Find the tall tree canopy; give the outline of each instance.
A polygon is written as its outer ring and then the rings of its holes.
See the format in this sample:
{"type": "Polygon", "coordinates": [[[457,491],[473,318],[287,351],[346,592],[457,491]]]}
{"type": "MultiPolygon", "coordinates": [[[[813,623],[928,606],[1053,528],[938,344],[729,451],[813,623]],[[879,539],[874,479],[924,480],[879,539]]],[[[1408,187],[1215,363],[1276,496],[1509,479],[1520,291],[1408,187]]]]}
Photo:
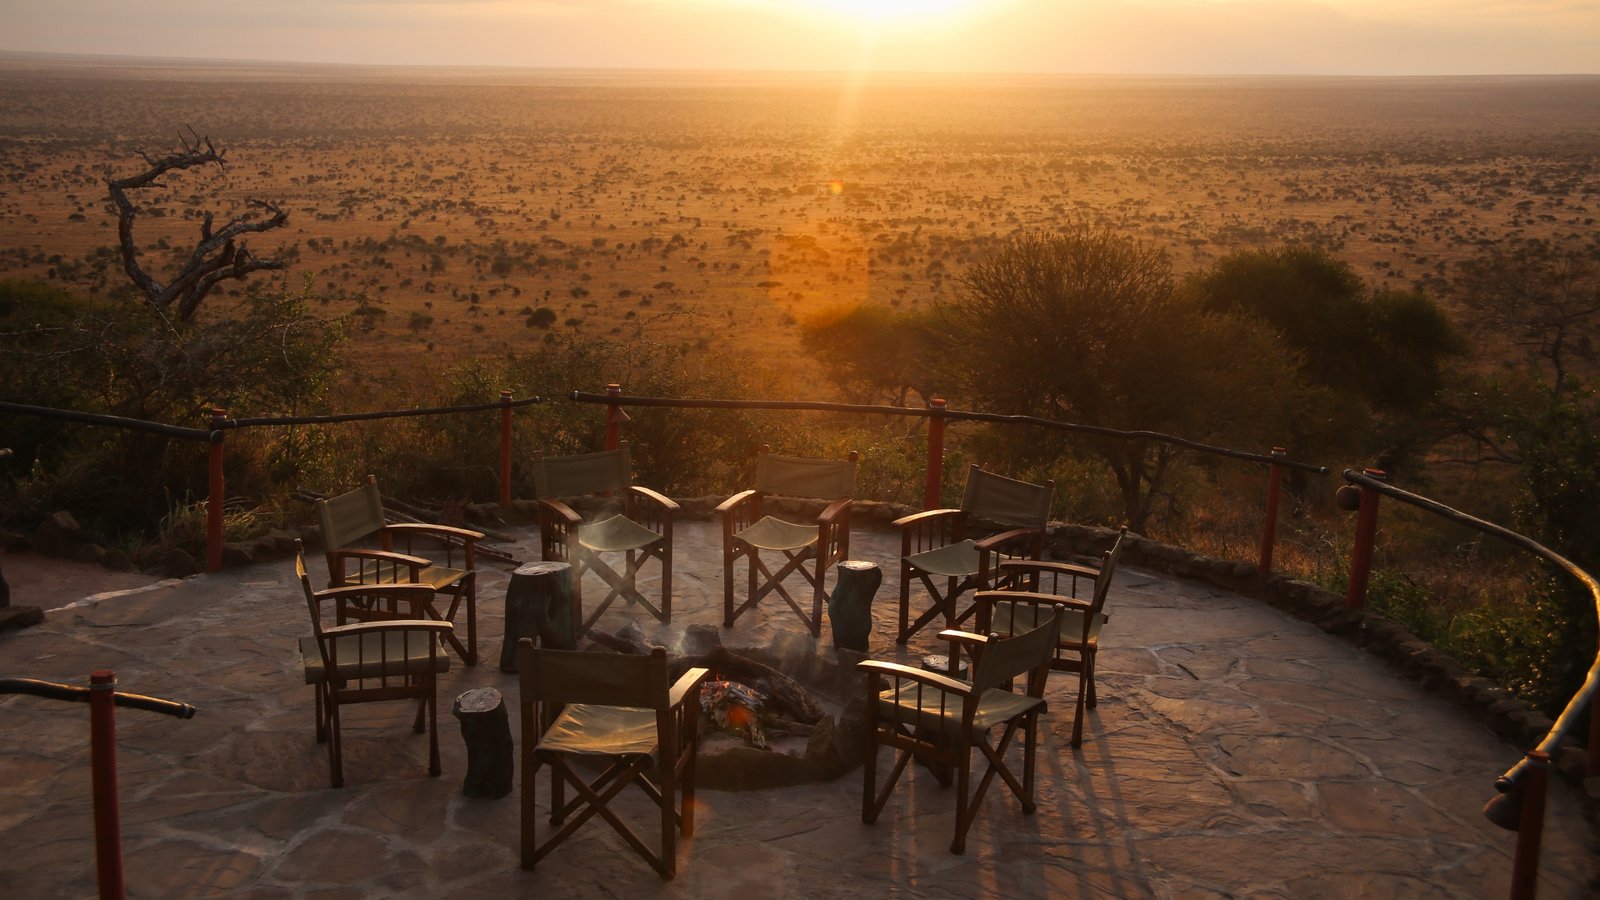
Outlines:
{"type": "MultiPolygon", "coordinates": [[[[1263,450],[1281,439],[1278,432],[1289,412],[1307,401],[1296,358],[1269,329],[1244,317],[1206,310],[1178,290],[1164,252],[1103,229],[1080,225],[1061,232],[1021,234],[965,272],[959,297],[938,310],[947,345],[939,357],[954,396],[995,412],[1034,414],[1113,429],[1162,431],[1195,440],[1263,450]]],[[[1136,530],[1144,528],[1177,452],[1168,444],[1107,438],[1087,441],[1088,450],[1109,465],[1120,487],[1126,521],[1136,530]]]]}
{"type": "Polygon", "coordinates": [[[1285,345],[1300,355],[1302,378],[1324,390],[1324,403],[1293,418],[1292,449],[1301,455],[1343,452],[1381,454],[1388,464],[1438,437],[1438,429],[1425,427],[1422,421],[1433,407],[1444,383],[1445,362],[1465,348],[1453,323],[1434,300],[1418,292],[1370,288],[1349,264],[1321,248],[1298,245],[1230,254],[1191,278],[1187,287],[1204,310],[1246,316],[1271,328],[1285,345]]]}

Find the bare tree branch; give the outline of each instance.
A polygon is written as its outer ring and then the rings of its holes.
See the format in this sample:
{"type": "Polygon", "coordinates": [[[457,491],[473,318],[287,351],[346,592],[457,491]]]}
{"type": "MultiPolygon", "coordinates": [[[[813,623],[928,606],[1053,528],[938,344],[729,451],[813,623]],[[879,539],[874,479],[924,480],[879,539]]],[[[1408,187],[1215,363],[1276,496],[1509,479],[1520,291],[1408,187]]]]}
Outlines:
{"type": "Polygon", "coordinates": [[[148,303],[164,316],[176,302],[178,320],[189,321],[209,293],[222,281],[241,279],[256,271],[284,269],[284,263],[275,259],[256,257],[241,237],[280,228],[287,223],[287,213],[272,202],[254,199],[247,200],[247,212],[216,229],[213,213],[207,212],[201,225],[200,236],[183,269],[164,285],[140,265],[132,228],[138,212],[127,192],[160,184],[160,178],[169,172],[213,164],[226,171],[225,152],[190,128],[188,136],[179,135],[180,150],[159,158],[145,152],[139,153],[149,168],[128,177],[106,179],[110,195],[118,213],[118,238],[125,271],[148,303]]]}

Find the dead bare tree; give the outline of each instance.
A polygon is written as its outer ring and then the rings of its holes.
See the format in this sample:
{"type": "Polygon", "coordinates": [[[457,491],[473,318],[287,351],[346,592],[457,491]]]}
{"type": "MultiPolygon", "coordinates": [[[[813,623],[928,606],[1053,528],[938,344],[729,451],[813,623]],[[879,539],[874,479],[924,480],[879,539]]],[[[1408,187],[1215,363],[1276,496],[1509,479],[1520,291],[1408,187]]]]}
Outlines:
{"type": "Polygon", "coordinates": [[[284,262],[252,255],[242,236],[274,229],[287,224],[287,214],[273,203],[252,198],[246,201],[248,209],[266,214],[264,219],[248,214],[233,218],[219,229],[214,229],[214,214],[206,211],[199,239],[181,271],[164,285],[142,268],[132,230],[137,211],[127,192],[160,184],[160,178],[168,172],[214,164],[225,171],[225,152],[190,128],[189,137],[179,136],[181,150],[159,158],[140,152],[149,168],[128,177],[106,179],[112,200],[118,211],[119,245],[125,271],[150,305],[165,316],[175,303],[178,320],[189,321],[207,295],[223,280],[241,279],[255,271],[284,269],[284,262]]]}

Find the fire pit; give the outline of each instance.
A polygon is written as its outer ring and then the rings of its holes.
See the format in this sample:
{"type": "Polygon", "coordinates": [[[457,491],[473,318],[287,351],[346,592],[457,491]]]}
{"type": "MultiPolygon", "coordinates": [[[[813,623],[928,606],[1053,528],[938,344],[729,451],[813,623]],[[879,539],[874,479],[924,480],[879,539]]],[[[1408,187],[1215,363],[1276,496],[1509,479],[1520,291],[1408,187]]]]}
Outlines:
{"type": "MultiPolygon", "coordinates": [[[[698,786],[726,790],[752,790],[834,780],[860,765],[865,741],[863,682],[854,666],[864,655],[820,644],[805,634],[780,634],[767,649],[725,648],[715,626],[690,626],[670,667],[674,676],[691,667],[704,666],[713,673],[702,694],[701,740],[696,777],[698,786]]],[[[592,630],[588,637],[595,643],[618,652],[645,653],[654,648],[636,626],[629,625],[615,635],[592,630]]]]}

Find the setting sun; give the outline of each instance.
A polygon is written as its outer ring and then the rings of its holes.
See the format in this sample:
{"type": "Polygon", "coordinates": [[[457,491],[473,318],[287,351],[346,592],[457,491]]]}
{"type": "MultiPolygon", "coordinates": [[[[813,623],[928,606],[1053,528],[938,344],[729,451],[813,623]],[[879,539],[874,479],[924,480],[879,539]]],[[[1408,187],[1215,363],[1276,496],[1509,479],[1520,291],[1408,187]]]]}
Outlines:
{"type": "Polygon", "coordinates": [[[950,18],[953,14],[974,9],[979,5],[979,0],[810,0],[808,5],[830,13],[877,22],[925,22],[950,18]]]}

